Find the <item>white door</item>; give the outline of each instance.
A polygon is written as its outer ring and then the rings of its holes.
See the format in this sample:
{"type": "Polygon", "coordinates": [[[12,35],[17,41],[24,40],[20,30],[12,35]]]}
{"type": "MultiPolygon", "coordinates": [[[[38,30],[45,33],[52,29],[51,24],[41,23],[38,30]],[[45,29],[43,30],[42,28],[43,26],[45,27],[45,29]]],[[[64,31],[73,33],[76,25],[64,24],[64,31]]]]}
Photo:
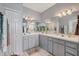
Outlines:
{"type": "Polygon", "coordinates": [[[22,21],[21,23],[22,20],[20,14],[16,13],[14,14],[16,14],[14,19],[15,21],[14,20],[15,27],[14,25],[15,29],[14,27],[15,33],[15,41],[14,39],[15,42],[15,46],[14,44],[15,48],[15,52],[21,52],[22,50],[22,21]]]}
{"type": "Polygon", "coordinates": [[[21,52],[22,48],[21,50],[22,46],[21,48],[22,44],[22,40],[21,42],[22,37],[21,33],[22,35],[22,24],[21,20],[22,22],[21,18],[20,13],[18,13],[14,11],[6,10],[6,19],[8,20],[9,26],[9,28],[10,32],[9,30],[10,37],[9,35],[10,39],[10,45],[8,46],[9,52],[13,53],[14,51],[14,53],[17,52],[21,52]]]}

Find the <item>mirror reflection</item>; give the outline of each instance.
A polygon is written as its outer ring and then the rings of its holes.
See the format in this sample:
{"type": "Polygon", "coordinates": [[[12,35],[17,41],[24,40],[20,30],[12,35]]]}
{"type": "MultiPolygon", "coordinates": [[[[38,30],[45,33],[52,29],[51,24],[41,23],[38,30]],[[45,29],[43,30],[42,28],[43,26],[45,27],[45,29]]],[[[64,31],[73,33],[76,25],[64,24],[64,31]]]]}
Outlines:
{"type": "Polygon", "coordinates": [[[58,16],[52,17],[48,19],[40,20],[42,21],[38,22],[33,18],[35,17],[29,16],[28,16],[24,18],[23,19],[23,28],[22,26],[23,30],[23,33],[30,33],[37,32],[50,33],[55,33],[68,34],[75,35],[79,35],[78,31],[79,33],[79,30],[76,29],[79,29],[79,22],[78,24],[79,20],[78,22],[79,16],[78,14],[74,12],[75,13],[68,14],[67,16],[67,14],[64,16],[60,17],[58,16]]]}

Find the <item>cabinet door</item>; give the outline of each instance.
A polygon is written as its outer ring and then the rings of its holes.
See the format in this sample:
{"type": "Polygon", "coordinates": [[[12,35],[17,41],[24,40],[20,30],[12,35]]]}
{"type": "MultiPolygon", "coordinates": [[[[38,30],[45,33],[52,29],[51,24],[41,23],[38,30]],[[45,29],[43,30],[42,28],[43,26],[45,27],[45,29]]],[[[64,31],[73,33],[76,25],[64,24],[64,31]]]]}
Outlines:
{"type": "Polygon", "coordinates": [[[35,35],[34,38],[35,36],[35,47],[39,46],[39,35],[35,35]]]}
{"type": "Polygon", "coordinates": [[[52,38],[48,37],[48,52],[53,53],[53,43],[52,45],[53,41],[52,38]]]}
{"type": "Polygon", "coordinates": [[[24,36],[26,37],[23,37],[23,50],[27,50],[28,48],[29,41],[28,40],[28,36],[24,36]]]}
{"type": "Polygon", "coordinates": [[[23,45],[22,43],[23,47],[23,52],[25,49],[25,37],[23,37],[23,45]]]}
{"type": "Polygon", "coordinates": [[[43,37],[44,41],[44,48],[47,52],[48,44],[48,40],[47,36],[45,36],[43,37]]]}
{"type": "Polygon", "coordinates": [[[58,43],[58,48],[59,46],[58,51],[59,49],[58,55],[60,56],[64,56],[64,45],[59,45],[58,43]]]}
{"type": "Polygon", "coordinates": [[[58,50],[59,52],[58,48],[58,44],[54,42],[53,50],[53,54],[57,56],[58,56],[58,50]]]}
{"type": "Polygon", "coordinates": [[[43,41],[44,42],[43,36],[41,34],[39,38],[41,38],[39,40],[39,44],[42,49],[44,45],[43,41]]]}
{"type": "Polygon", "coordinates": [[[59,44],[56,42],[54,42],[53,49],[53,54],[57,56],[64,56],[64,45],[59,44]]]}
{"type": "Polygon", "coordinates": [[[39,46],[39,42],[38,35],[30,35],[29,38],[29,48],[31,48],[39,46]]]}
{"type": "Polygon", "coordinates": [[[45,36],[40,35],[40,47],[46,50],[47,50],[47,43],[48,45],[47,40],[48,38],[45,36]]]}
{"type": "Polygon", "coordinates": [[[33,48],[35,44],[35,40],[33,36],[31,34],[29,37],[29,48],[33,48]]]}

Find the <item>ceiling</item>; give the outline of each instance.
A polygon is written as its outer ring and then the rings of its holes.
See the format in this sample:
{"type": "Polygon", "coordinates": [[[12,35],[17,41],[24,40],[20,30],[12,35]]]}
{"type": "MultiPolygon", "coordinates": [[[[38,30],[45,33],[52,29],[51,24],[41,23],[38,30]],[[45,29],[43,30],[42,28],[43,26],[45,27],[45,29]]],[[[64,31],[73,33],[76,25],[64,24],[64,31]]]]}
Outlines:
{"type": "Polygon", "coordinates": [[[41,13],[48,9],[49,8],[55,5],[57,3],[23,3],[23,6],[29,8],[33,10],[41,13]]]}

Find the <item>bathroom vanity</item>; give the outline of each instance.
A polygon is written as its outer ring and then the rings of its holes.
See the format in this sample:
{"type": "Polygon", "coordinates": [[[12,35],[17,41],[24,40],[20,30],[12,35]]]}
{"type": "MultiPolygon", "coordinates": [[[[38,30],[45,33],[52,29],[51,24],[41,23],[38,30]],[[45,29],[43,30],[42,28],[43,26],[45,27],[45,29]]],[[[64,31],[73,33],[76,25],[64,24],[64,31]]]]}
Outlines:
{"type": "Polygon", "coordinates": [[[79,55],[78,52],[79,54],[79,42],[78,44],[79,41],[77,37],[77,39],[73,38],[75,39],[69,38],[64,37],[66,36],[62,37],[60,36],[59,38],[55,37],[52,35],[47,34],[45,35],[40,35],[40,39],[41,37],[40,42],[40,47],[46,50],[52,54],[58,56],[75,56],[79,55]],[[46,42],[46,44],[44,43],[46,42]],[[46,38],[45,39],[45,37],[46,37],[46,38]],[[43,39],[43,40],[42,41],[42,39],[43,39]],[[47,40],[48,41],[46,41],[46,40],[47,40]]]}
{"type": "Polygon", "coordinates": [[[43,20],[42,19],[40,23],[39,21],[37,25],[37,21],[36,23],[35,20],[32,20],[28,21],[28,19],[23,19],[26,21],[22,23],[27,25],[24,26],[25,29],[23,33],[24,34],[23,37],[23,51],[26,50],[36,47],[40,47],[47,51],[51,54],[57,56],[78,56],[79,54],[79,35],[75,35],[77,19],[75,17],[75,20],[70,20],[66,23],[64,25],[64,21],[63,19],[63,23],[61,19],[63,18],[56,18],[54,17],[49,19],[43,20]],[[28,24],[29,22],[29,26],[28,24]],[[74,26],[74,30],[73,28],[74,26]]]}
{"type": "Polygon", "coordinates": [[[39,46],[39,35],[37,34],[27,34],[23,36],[23,51],[26,50],[39,46]]]}
{"type": "Polygon", "coordinates": [[[30,33],[32,34],[28,34],[24,35],[23,40],[23,50],[25,50],[35,47],[40,47],[47,51],[53,55],[58,56],[78,56],[79,54],[79,37],[75,35],[70,36],[63,34],[53,34],[39,33],[30,33]]]}

